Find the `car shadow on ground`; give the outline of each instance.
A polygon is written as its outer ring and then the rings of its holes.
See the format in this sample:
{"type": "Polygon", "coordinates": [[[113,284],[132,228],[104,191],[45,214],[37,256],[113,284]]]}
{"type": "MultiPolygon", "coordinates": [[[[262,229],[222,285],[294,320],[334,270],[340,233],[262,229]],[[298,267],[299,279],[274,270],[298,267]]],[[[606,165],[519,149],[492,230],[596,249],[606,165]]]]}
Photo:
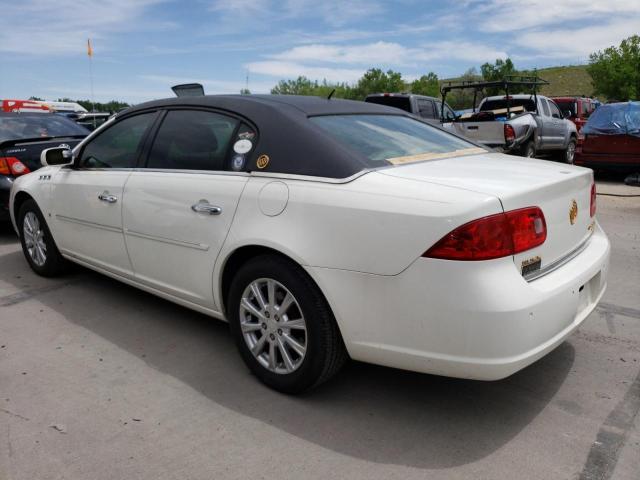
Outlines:
{"type": "MultiPolygon", "coordinates": [[[[574,359],[574,349],[568,341],[540,361],[506,380],[490,383],[443,378],[352,362],[332,381],[302,396],[294,397],[282,395],[263,386],[250,374],[238,355],[226,324],[175,305],[88,270],[80,269],[63,280],[53,281],[61,287],[54,291],[34,292],[38,301],[62,315],[68,320],[89,330],[140,358],[154,368],[178,379],[220,405],[273,426],[299,438],[342,454],[374,462],[424,468],[444,468],[470,463],[489,455],[504,445],[530,424],[553,398],[571,369],[574,359]]],[[[12,283],[17,273],[25,283],[40,282],[29,270],[20,251],[0,255],[0,280],[12,283]]]]}

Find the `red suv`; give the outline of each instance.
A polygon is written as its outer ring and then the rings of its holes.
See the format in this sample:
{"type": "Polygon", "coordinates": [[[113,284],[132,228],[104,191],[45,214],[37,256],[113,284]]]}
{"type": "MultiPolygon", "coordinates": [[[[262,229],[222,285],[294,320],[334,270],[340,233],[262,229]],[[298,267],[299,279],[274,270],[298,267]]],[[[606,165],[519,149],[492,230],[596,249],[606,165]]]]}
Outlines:
{"type": "Polygon", "coordinates": [[[584,137],[581,133],[582,128],[586,123],[590,115],[595,109],[595,104],[592,99],[584,97],[551,97],[555,102],[563,113],[567,110],[570,114],[569,119],[575,123],[580,141],[584,137]]]}

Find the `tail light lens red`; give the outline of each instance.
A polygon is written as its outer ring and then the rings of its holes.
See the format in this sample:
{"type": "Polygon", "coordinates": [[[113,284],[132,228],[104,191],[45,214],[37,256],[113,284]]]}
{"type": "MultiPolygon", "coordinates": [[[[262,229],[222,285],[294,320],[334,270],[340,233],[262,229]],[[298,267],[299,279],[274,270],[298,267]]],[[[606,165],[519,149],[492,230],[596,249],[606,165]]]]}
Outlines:
{"type": "Polygon", "coordinates": [[[506,143],[510,143],[514,142],[516,137],[514,127],[508,124],[504,124],[504,135],[506,143]]]}
{"type": "Polygon", "coordinates": [[[0,157],[0,174],[18,176],[30,173],[30,170],[18,159],[14,157],[0,157]]]}
{"type": "Polygon", "coordinates": [[[590,204],[590,217],[594,217],[596,213],[596,186],[594,182],[591,187],[590,204]]]}
{"type": "Polygon", "coordinates": [[[481,218],[461,226],[446,235],[421,256],[423,257],[453,260],[473,261],[494,259],[513,255],[533,248],[542,244],[546,239],[547,233],[544,215],[539,207],[528,207],[481,218]]]}

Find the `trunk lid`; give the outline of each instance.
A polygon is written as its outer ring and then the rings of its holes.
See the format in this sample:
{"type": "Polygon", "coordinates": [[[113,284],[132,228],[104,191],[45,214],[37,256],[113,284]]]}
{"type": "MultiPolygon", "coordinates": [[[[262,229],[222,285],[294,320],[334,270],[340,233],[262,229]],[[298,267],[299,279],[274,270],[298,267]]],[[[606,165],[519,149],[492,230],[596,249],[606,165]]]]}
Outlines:
{"type": "Polygon", "coordinates": [[[83,139],[75,137],[57,137],[55,138],[49,138],[41,140],[37,139],[29,140],[17,140],[4,142],[0,144],[0,156],[5,157],[14,157],[21,161],[24,165],[28,167],[31,172],[41,168],[40,155],[43,150],[56,147],[67,146],[72,149],[83,139]]]}
{"type": "Polygon", "coordinates": [[[449,186],[494,196],[500,200],[505,211],[534,206],[540,207],[544,214],[547,227],[547,239],[542,245],[514,256],[514,261],[519,270],[528,262],[539,257],[541,269],[562,258],[580,246],[592,232],[592,219],[590,211],[591,186],[593,182],[593,172],[589,169],[540,160],[536,160],[494,153],[489,153],[410,164],[382,170],[378,173],[417,181],[449,186]]]}

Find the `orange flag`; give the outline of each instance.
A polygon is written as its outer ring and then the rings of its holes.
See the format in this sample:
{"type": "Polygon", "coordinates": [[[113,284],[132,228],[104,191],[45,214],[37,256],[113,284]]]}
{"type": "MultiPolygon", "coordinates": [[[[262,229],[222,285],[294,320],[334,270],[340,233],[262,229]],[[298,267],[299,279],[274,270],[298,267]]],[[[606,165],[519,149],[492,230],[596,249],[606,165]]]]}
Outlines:
{"type": "Polygon", "coordinates": [[[87,42],[87,53],[89,57],[92,57],[93,55],[93,50],[92,48],[90,39],[88,39],[87,42]]]}

